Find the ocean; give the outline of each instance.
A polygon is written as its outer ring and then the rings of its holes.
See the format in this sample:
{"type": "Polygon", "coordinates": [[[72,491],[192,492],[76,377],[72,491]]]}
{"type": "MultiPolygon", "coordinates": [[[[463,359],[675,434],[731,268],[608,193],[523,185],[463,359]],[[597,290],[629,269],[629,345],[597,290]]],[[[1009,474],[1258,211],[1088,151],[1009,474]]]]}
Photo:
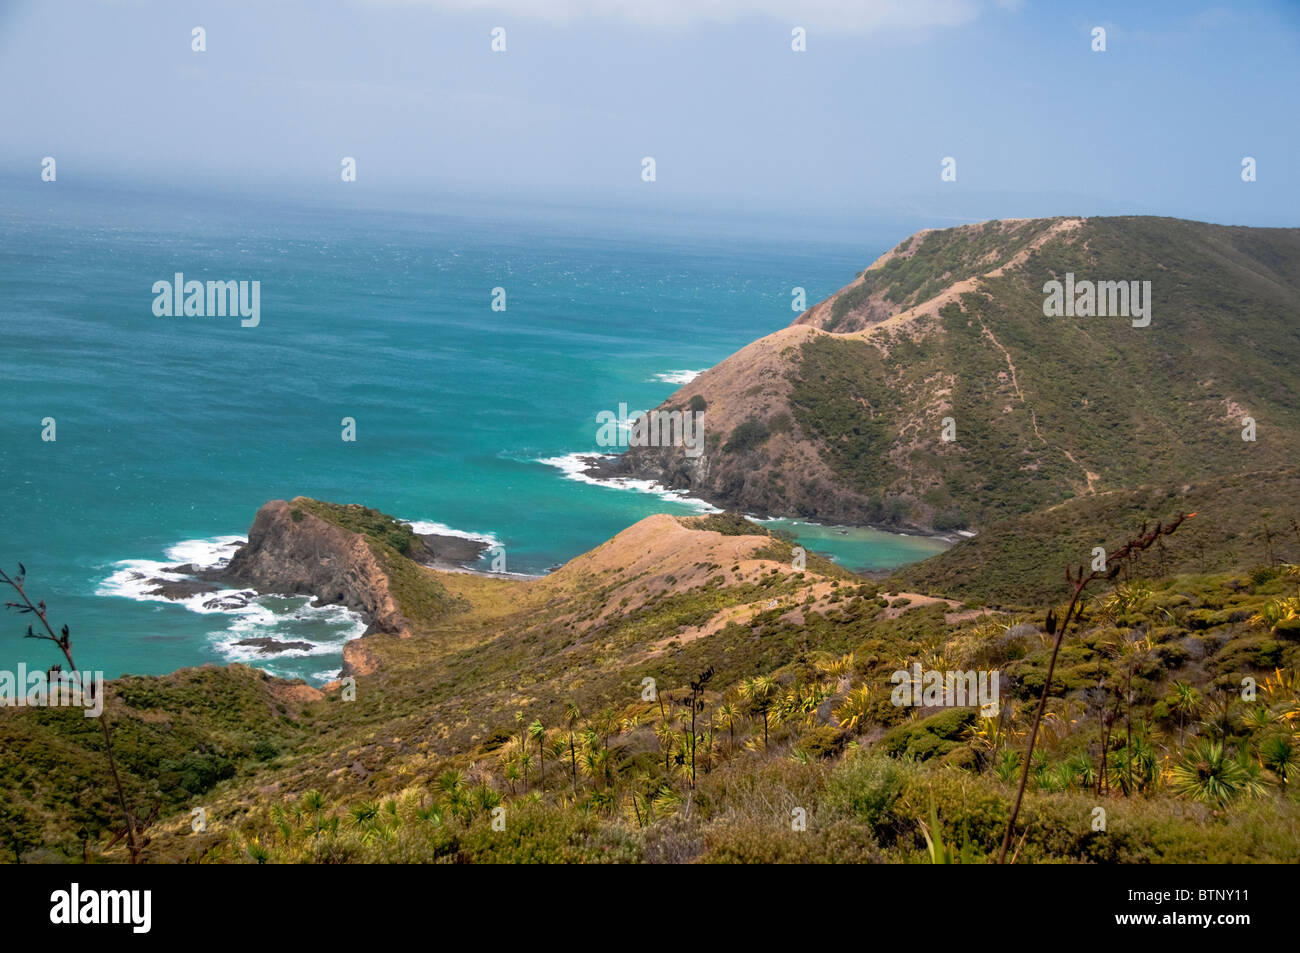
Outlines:
{"type": "MultiPolygon", "coordinates": [[[[845,284],[903,234],[883,231],[864,240],[789,239],[779,232],[680,220],[639,221],[615,213],[503,208],[466,202],[393,211],[237,196],[208,197],[66,185],[0,193],[0,562],[10,571],[25,563],[29,594],[48,603],[54,626],[69,624],[77,665],[113,677],[237,660],[319,684],[338,673],[342,644],[365,626],[338,606],[314,609],[303,599],[263,597],[238,610],[204,607],[210,596],[174,601],[144,595],[141,578],[181,563],[215,564],[242,538],[261,502],[300,495],[374,506],[430,531],[461,533],[504,547],[508,572],[541,574],[654,512],[701,512],[703,506],[644,486],[595,486],[577,473],[576,454],[595,453],[598,411],[653,407],[696,373],[792,320],[791,288],[804,287],[809,305],[845,284]],[[260,282],[260,322],[244,328],[239,317],[155,316],[153,285],[180,272],[187,280],[260,282]],[[261,636],[310,642],[314,648],[268,657],[235,642],[261,636]],[[344,417],[355,421],[355,441],[343,441],[344,417]],[[504,289],[504,311],[492,308],[496,288],[504,289]]],[[[942,549],[936,540],[781,523],[852,568],[892,568],[942,549]]],[[[62,661],[53,646],[21,637],[30,618],[10,612],[0,629],[0,669],[62,661]]]]}

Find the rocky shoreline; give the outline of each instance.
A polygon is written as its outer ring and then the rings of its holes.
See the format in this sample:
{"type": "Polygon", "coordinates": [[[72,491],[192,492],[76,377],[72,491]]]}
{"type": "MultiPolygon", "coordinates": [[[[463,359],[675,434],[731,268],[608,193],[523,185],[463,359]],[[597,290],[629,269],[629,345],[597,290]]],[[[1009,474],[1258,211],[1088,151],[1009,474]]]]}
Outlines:
{"type": "Polygon", "coordinates": [[[949,531],[937,531],[914,526],[885,525],[871,522],[845,521],[829,521],[809,516],[795,516],[773,511],[759,503],[749,503],[742,506],[737,501],[710,493],[707,488],[692,484],[686,472],[680,468],[673,477],[663,471],[638,465],[638,461],[627,453],[608,455],[595,454],[574,456],[586,465],[579,473],[588,480],[610,483],[631,480],[653,483],[665,490],[688,495],[692,498],[716,507],[743,512],[746,516],[760,520],[784,519],[831,527],[875,530],[880,532],[942,541],[952,544],[974,537],[977,533],[965,530],[949,531]]]}
{"type": "MultiPolygon", "coordinates": [[[[377,598],[373,585],[374,567],[358,567],[358,562],[367,562],[368,553],[348,552],[351,534],[317,520],[319,526],[305,528],[312,538],[292,553],[283,551],[282,544],[289,534],[296,536],[305,529],[299,520],[282,523],[274,502],[261,509],[247,540],[229,544],[230,556],[212,567],[190,563],[164,567],[165,576],[136,575],[148,587],[143,594],[177,602],[210,595],[200,606],[217,612],[243,609],[260,596],[312,596],[312,607],[342,604],[361,615],[367,625],[366,635],[374,631],[400,632],[405,624],[389,599],[377,598]]],[[[475,565],[490,544],[461,536],[415,533],[416,543],[408,557],[419,564],[441,571],[476,572],[475,565]]],[[[234,644],[257,649],[262,656],[314,647],[308,642],[259,637],[242,640],[234,644]]]]}
{"type": "Polygon", "coordinates": [[[475,571],[474,566],[484,553],[491,547],[488,543],[481,540],[451,535],[415,533],[415,537],[423,547],[423,551],[412,552],[407,555],[416,562],[427,567],[444,571],[475,571]]]}

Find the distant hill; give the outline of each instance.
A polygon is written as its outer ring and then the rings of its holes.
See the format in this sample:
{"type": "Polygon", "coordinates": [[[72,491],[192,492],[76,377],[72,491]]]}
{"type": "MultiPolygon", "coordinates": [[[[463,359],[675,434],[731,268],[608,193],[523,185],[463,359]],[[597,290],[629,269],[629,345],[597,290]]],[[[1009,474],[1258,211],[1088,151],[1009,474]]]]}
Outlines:
{"type": "Polygon", "coordinates": [[[1152,484],[1182,485],[1294,463],[1300,442],[1300,229],[1225,227],[1164,217],[1011,220],[920,232],[885,254],[845,288],[803,313],[791,327],[755,342],[681,388],[660,409],[705,405],[706,451],[694,460],[675,448],[632,448],[610,468],[615,472],[655,478],[724,506],[755,513],[920,530],[981,529],[1008,518],[1098,494],[1152,484]],[[1150,325],[1142,328],[1124,316],[1044,317],[1045,285],[1069,275],[1077,282],[1150,282],[1150,325]],[[1243,416],[1255,419],[1256,441],[1242,440],[1243,416]],[[945,417],[955,426],[955,441],[943,440],[945,417]]]}

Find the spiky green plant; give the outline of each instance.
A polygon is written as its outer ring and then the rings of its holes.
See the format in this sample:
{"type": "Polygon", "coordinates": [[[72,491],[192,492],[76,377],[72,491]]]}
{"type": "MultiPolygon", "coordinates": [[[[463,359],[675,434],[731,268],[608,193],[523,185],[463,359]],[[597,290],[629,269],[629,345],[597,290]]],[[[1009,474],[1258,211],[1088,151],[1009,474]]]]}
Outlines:
{"type": "Polygon", "coordinates": [[[1294,734],[1289,732],[1269,735],[1260,741],[1258,747],[1259,760],[1262,766],[1274,774],[1283,788],[1300,773],[1300,744],[1294,734]]]}
{"type": "Polygon", "coordinates": [[[917,822],[926,842],[930,864],[969,864],[974,862],[974,852],[968,835],[964,837],[961,849],[958,853],[951,842],[945,842],[934,796],[932,789],[929,794],[929,804],[928,821],[919,819],[917,822]]]}
{"type": "Polygon", "coordinates": [[[1004,748],[999,754],[997,763],[994,769],[994,774],[1000,782],[1007,783],[1014,779],[1019,772],[1021,764],[1021,755],[1019,751],[1004,748]]]}
{"type": "Polygon", "coordinates": [[[854,731],[864,726],[871,709],[873,701],[873,693],[870,687],[865,684],[849,691],[840,705],[833,709],[832,714],[842,728],[849,731],[854,731]]]}
{"type": "Polygon", "coordinates": [[[715,710],[715,720],[718,727],[726,729],[729,733],[728,754],[734,753],[735,727],[741,716],[738,706],[731,702],[724,702],[715,710]]]}
{"type": "Polygon", "coordinates": [[[529,736],[536,742],[539,756],[540,778],[540,784],[544,791],[545,783],[545,752],[544,747],[546,735],[546,730],[539,718],[534,720],[527,728],[529,736]]]}
{"type": "Polygon", "coordinates": [[[581,717],[581,712],[576,704],[571,701],[566,704],[565,711],[565,719],[568,731],[568,747],[571,763],[571,772],[573,793],[575,798],[577,797],[577,764],[575,740],[574,734],[576,726],[581,717]]]}
{"type": "Polygon", "coordinates": [[[325,805],[324,795],[318,789],[312,789],[304,794],[301,802],[303,810],[312,814],[314,819],[313,834],[319,834],[322,829],[321,818],[325,805]]]}
{"type": "Polygon", "coordinates": [[[1183,734],[1188,718],[1194,715],[1201,706],[1201,698],[1200,693],[1194,686],[1182,681],[1175,681],[1173,686],[1174,698],[1172,707],[1179,715],[1179,747],[1182,745],[1183,734]]]}
{"type": "Polygon", "coordinates": [[[1264,790],[1255,766],[1228,749],[1221,740],[1203,738],[1196,741],[1189,752],[1171,768],[1171,786],[1176,795],[1202,803],[1223,807],[1241,798],[1257,796],[1264,790]]]}

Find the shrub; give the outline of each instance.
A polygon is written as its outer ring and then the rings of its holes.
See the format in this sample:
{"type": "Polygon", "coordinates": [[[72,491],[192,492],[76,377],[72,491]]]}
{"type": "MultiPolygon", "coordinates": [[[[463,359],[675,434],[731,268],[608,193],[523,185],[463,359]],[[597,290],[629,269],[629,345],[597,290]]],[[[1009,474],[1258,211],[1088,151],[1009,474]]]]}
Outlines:
{"type": "Polygon", "coordinates": [[[190,794],[200,794],[208,790],[220,781],[233,776],[235,772],[234,764],[228,759],[216,753],[192,753],[178,759],[163,759],[159,764],[159,784],[165,790],[178,788],[190,794]]]}
{"type": "Polygon", "coordinates": [[[943,532],[966,529],[969,524],[967,517],[959,510],[951,508],[937,512],[932,521],[933,528],[938,532],[943,532]]]}
{"type": "Polygon", "coordinates": [[[869,826],[880,840],[892,839],[892,831],[895,820],[894,808],[904,788],[905,774],[903,766],[894,759],[864,750],[858,750],[845,759],[830,777],[822,800],[827,817],[853,820],[869,826]]]}
{"type": "Polygon", "coordinates": [[[1278,622],[1273,630],[1274,634],[1281,638],[1292,640],[1300,640],[1300,617],[1296,617],[1278,622]]]}
{"type": "Polygon", "coordinates": [[[695,530],[716,532],[726,536],[740,536],[749,535],[764,536],[769,534],[765,528],[749,520],[742,514],[736,511],[729,510],[723,512],[694,517],[685,517],[678,520],[684,525],[695,530]]]}
{"type": "Polygon", "coordinates": [[[846,739],[844,732],[830,726],[823,725],[815,727],[800,739],[797,746],[799,750],[814,758],[825,758],[838,754],[842,749],[846,739]]]}
{"type": "Polygon", "coordinates": [[[894,756],[907,755],[922,760],[946,754],[958,746],[966,728],[974,722],[977,713],[973,707],[947,710],[917,722],[901,725],[889,731],[882,740],[885,751],[894,756]]]}
{"type": "Polygon", "coordinates": [[[768,428],[759,420],[752,418],[740,424],[733,430],[729,439],[722,449],[727,453],[737,452],[746,453],[758,448],[770,435],[768,428]]]}

